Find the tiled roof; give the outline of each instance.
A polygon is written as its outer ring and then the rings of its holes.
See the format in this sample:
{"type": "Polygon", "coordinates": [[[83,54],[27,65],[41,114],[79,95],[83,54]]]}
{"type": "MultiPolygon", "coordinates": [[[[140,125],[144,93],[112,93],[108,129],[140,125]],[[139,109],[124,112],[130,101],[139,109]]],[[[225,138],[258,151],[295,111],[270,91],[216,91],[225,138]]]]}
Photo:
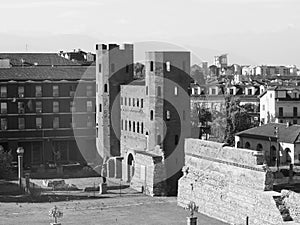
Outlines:
{"type": "Polygon", "coordinates": [[[71,66],[80,65],[79,63],[75,62],[72,61],[58,55],[59,54],[53,53],[0,53],[0,59],[10,59],[10,64],[13,66],[28,66],[32,65],[43,66],[71,66]]]}
{"type": "Polygon", "coordinates": [[[279,140],[280,142],[291,143],[299,142],[300,141],[299,137],[300,131],[300,126],[298,125],[292,125],[288,126],[285,124],[274,123],[270,123],[257,127],[253,128],[240,132],[235,135],[240,136],[256,138],[268,138],[269,140],[270,136],[274,141],[274,138],[276,138],[275,131],[275,127],[278,127],[278,134],[279,140]]]}
{"type": "Polygon", "coordinates": [[[67,79],[65,80],[72,79],[96,79],[96,68],[93,66],[88,67],[82,66],[75,66],[73,67],[18,67],[4,68],[0,68],[0,81],[9,80],[56,80],[67,79]]]}

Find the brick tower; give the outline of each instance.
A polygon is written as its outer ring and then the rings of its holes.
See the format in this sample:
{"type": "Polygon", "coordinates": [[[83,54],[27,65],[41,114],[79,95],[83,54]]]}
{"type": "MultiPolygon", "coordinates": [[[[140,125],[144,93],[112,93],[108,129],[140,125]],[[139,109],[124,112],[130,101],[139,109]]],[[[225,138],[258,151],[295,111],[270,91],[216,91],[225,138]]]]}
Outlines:
{"type": "Polygon", "coordinates": [[[145,80],[146,90],[146,119],[146,128],[148,132],[147,146],[149,151],[159,146],[163,153],[165,161],[168,190],[168,194],[176,194],[178,180],[181,175],[181,169],[184,165],[184,139],[190,136],[190,102],[188,93],[188,89],[190,84],[190,52],[146,52],[146,76],[145,80]]]}
{"type": "Polygon", "coordinates": [[[122,46],[115,44],[104,45],[106,44],[97,44],[96,47],[96,130],[97,128],[96,144],[98,152],[104,160],[112,156],[120,156],[120,96],[119,94],[120,90],[120,85],[130,83],[133,79],[133,44],[125,44],[122,46]]]}

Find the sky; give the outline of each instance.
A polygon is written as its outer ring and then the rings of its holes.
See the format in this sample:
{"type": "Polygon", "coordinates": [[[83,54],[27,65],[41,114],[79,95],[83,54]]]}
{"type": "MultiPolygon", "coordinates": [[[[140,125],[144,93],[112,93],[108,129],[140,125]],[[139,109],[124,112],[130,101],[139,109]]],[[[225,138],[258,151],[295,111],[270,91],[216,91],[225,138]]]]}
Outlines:
{"type": "Polygon", "coordinates": [[[229,63],[256,64],[295,64],[300,66],[300,12],[300,0],[294,0],[146,0],[51,0],[0,0],[1,13],[0,52],[10,52],[14,51],[21,52],[27,51],[32,52],[68,50],[75,48],[80,48],[87,51],[94,51],[95,43],[107,43],[111,42],[121,43],[125,42],[132,43],[153,41],[167,43],[180,46],[195,53],[200,60],[212,62],[214,54],[228,53],[229,63]]]}

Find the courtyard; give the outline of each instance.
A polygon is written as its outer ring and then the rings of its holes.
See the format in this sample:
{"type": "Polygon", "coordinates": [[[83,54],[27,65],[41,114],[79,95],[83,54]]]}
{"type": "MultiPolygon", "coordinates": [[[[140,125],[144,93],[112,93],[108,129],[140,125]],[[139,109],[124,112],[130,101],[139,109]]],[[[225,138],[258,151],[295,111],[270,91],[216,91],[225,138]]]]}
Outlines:
{"type": "MultiPolygon", "coordinates": [[[[186,218],[190,213],[177,205],[176,197],[152,197],[146,196],[131,189],[125,184],[114,181],[108,181],[108,193],[101,195],[94,191],[88,192],[82,192],[84,186],[92,186],[97,182],[97,178],[82,178],[80,179],[74,179],[66,180],[66,183],[71,183],[77,186],[81,190],[75,191],[55,191],[43,192],[44,197],[40,201],[28,199],[21,201],[22,197],[19,195],[13,195],[1,194],[0,199],[0,224],[11,225],[20,224],[33,225],[50,224],[51,220],[48,215],[51,208],[56,206],[63,211],[63,217],[59,220],[63,225],[86,224],[84,225],[115,224],[130,225],[137,224],[158,225],[156,224],[177,225],[186,224],[186,218]]],[[[202,214],[196,213],[198,220],[198,224],[217,225],[227,224],[206,216],[202,214]]],[[[36,180],[32,181],[38,183],[42,181],[36,180]]]]}

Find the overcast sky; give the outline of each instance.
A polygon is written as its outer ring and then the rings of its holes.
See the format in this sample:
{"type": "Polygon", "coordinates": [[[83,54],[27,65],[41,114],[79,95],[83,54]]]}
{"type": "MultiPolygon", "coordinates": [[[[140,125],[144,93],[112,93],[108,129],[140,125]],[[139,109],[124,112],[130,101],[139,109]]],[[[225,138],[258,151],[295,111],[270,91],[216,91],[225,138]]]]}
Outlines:
{"type": "Polygon", "coordinates": [[[129,42],[152,41],[162,41],[190,48],[195,48],[204,60],[211,60],[210,52],[229,53],[229,62],[235,60],[245,63],[300,64],[300,60],[298,56],[300,52],[300,0],[165,0],[59,0],[9,0],[4,1],[0,0],[1,11],[0,15],[1,23],[0,51],[4,52],[11,51],[25,51],[27,46],[27,51],[57,51],[61,49],[70,50],[69,48],[81,48],[92,51],[96,42],[129,42]],[[207,52],[207,56],[203,53],[207,52]]]}

